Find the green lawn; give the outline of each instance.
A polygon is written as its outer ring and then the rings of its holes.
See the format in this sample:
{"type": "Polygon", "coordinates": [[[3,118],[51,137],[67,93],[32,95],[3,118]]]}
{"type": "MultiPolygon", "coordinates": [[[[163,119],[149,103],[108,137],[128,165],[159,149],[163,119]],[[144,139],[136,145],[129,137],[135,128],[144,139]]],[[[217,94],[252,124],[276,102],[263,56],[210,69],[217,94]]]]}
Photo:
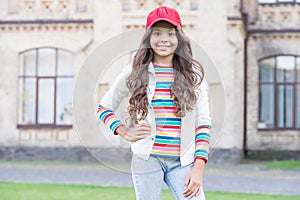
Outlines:
{"type": "MultiPolygon", "coordinates": [[[[96,199],[103,200],[128,200],[135,199],[134,190],[133,188],[123,187],[106,187],[83,185],[59,184],[43,184],[21,183],[0,182],[0,196],[1,200],[83,200],[92,200],[96,199]]],[[[300,196],[291,196],[273,195],[251,194],[220,192],[206,191],[206,199],[209,200],[298,200],[300,196]]],[[[163,195],[162,199],[165,200],[169,199],[172,200],[172,196],[168,190],[163,190],[163,195]]]]}
{"type": "Polygon", "coordinates": [[[268,169],[272,169],[289,170],[300,170],[300,161],[298,160],[287,160],[283,161],[274,161],[266,164],[266,166],[268,169]]]}

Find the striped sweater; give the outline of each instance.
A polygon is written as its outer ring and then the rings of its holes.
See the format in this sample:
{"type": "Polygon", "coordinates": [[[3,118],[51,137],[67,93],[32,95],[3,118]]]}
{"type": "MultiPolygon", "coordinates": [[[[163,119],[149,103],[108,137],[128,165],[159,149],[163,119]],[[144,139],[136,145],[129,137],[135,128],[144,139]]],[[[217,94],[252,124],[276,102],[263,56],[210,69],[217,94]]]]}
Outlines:
{"type": "MultiPolygon", "coordinates": [[[[170,87],[174,80],[174,70],[172,66],[166,66],[162,67],[160,66],[154,65],[154,67],[156,78],[156,86],[154,94],[151,103],[154,109],[156,125],[156,135],[151,155],[165,156],[179,158],[180,156],[180,140],[181,122],[181,118],[174,116],[175,108],[174,99],[170,95],[170,87]]],[[[195,129],[195,147],[194,160],[199,159],[203,159],[206,163],[208,160],[209,145],[210,139],[211,127],[203,125],[195,129]]],[[[106,124],[115,135],[117,128],[124,125],[114,114],[113,111],[99,105],[98,110],[98,118],[106,124]]]]}
{"type": "Polygon", "coordinates": [[[153,65],[154,69],[156,78],[156,86],[152,100],[151,104],[154,110],[155,115],[156,127],[156,136],[154,142],[153,148],[151,152],[151,155],[172,157],[176,158],[180,158],[180,142],[181,122],[181,118],[175,116],[176,106],[175,108],[174,100],[171,96],[171,87],[174,80],[174,70],[172,66],[161,66],[153,65]]]}

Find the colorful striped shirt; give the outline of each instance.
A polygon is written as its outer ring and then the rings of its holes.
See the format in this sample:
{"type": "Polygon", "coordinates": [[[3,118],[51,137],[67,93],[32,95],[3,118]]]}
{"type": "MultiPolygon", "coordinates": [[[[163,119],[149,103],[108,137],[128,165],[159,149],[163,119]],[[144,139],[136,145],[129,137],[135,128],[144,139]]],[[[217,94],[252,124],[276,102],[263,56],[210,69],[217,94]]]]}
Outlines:
{"type": "Polygon", "coordinates": [[[156,134],[153,147],[151,153],[151,155],[172,157],[176,158],[180,158],[180,142],[181,122],[181,118],[175,116],[176,107],[175,106],[173,97],[171,97],[171,87],[173,83],[174,79],[174,70],[172,66],[161,66],[153,65],[154,69],[156,78],[156,86],[152,100],[151,104],[154,110],[156,125],[156,134]]]}
{"type": "MultiPolygon", "coordinates": [[[[156,125],[156,135],[151,155],[167,156],[176,158],[180,156],[180,140],[181,122],[181,118],[179,118],[174,115],[175,109],[174,99],[170,95],[170,87],[174,80],[174,72],[173,67],[166,67],[154,66],[155,73],[156,77],[156,86],[154,95],[152,99],[151,104],[154,109],[156,125]]],[[[203,159],[206,163],[208,160],[209,146],[211,135],[211,125],[201,125],[195,129],[195,147],[194,160],[199,159],[203,159]]],[[[112,110],[104,107],[99,104],[97,112],[99,119],[106,124],[113,133],[117,135],[116,130],[121,126],[125,126],[115,115],[112,110]]]]}

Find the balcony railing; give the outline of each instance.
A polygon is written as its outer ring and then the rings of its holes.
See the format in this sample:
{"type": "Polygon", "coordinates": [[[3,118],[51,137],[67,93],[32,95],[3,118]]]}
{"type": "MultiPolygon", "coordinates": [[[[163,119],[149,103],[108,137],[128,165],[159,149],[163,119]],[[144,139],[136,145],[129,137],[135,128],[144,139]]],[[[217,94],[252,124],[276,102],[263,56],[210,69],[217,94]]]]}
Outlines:
{"type": "MultiPolygon", "coordinates": [[[[288,5],[279,3],[280,4],[272,4],[268,3],[270,4],[259,4],[258,9],[259,16],[258,17],[257,21],[253,24],[251,26],[252,28],[267,29],[283,29],[281,28],[294,29],[300,26],[300,15],[299,11],[300,7],[300,3],[293,4],[288,5]]],[[[293,2],[299,1],[300,2],[300,0],[293,1],[291,0],[290,3],[293,2]]],[[[289,1],[285,1],[286,4],[289,1]]]]}
{"type": "Polygon", "coordinates": [[[6,16],[1,16],[2,20],[21,20],[19,19],[26,20],[68,20],[91,19],[91,6],[88,0],[7,0],[7,11],[6,16]]]}
{"type": "Polygon", "coordinates": [[[177,9],[192,10],[198,10],[198,0],[189,0],[185,1],[179,0],[156,0],[152,1],[144,0],[122,0],[122,10],[125,12],[141,10],[150,10],[160,5],[168,5],[173,7],[177,9]]]}

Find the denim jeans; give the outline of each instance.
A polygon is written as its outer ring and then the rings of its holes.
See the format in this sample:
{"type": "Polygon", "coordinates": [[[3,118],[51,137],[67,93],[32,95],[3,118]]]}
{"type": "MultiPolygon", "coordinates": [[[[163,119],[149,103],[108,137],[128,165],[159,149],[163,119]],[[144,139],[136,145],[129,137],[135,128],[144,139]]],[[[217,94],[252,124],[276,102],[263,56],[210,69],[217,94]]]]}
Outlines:
{"type": "MultiPolygon", "coordinates": [[[[136,156],[133,154],[131,166],[132,173],[132,177],[134,185],[137,200],[157,200],[161,199],[162,188],[163,186],[163,182],[165,182],[176,200],[188,199],[183,196],[184,188],[184,183],[186,179],[187,175],[193,166],[193,163],[189,165],[182,167],[180,163],[180,159],[172,158],[167,158],[159,156],[150,156],[149,160],[145,160],[136,156]]],[[[202,187],[201,189],[201,193],[199,196],[191,198],[193,200],[205,200],[205,196],[202,187]]]]}

